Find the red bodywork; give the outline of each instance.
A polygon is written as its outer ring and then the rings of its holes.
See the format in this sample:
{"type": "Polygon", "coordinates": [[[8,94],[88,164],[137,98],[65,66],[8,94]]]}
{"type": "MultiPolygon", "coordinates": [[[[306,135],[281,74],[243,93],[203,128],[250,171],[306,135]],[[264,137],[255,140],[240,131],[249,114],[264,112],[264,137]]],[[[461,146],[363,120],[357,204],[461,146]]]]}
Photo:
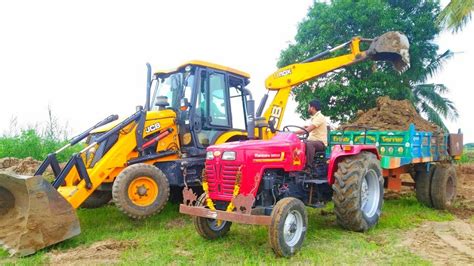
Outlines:
{"type": "MultiPolygon", "coordinates": [[[[306,146],[294,133],[284,132],[279,132],[270,140],[253,140],[227,143],[208,147],[207,151],[213,153],[214,158],[206,160],[205,170],[209,187],[209,197],[213,200],[231,201],[237,174],[241,171],[241,182],[239,194],[256,196],[262,177],[266,169],[280,169],[286,172],[298,172],[304,169],[306,162],[306,158],[305,154],[306,146]],[[222,155],[227,151],[231,151],[236,153],[235,160],[223,160],[222,155]]],[[[358,145],[349,150],[343,150],[340,146],[336,146],[331,154],[328,175],[328,180],[329,184],[333,184],[333,175],[337,168],[337,163],[339,159],[345,156],[354,155],[364,150],[370,151],[374,153],[378,156],[377,150],[374,146],[364,145],[358,145]]]]}

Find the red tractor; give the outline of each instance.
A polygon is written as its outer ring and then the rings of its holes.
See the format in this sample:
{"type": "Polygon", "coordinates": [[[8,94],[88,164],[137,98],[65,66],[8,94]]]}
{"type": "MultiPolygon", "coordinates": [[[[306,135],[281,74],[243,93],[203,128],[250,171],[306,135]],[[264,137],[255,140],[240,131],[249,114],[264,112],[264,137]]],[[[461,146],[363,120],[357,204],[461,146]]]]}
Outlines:
{"type": "Polygon", "coordinates": [[[224,236],[230,229],[232,222],[263,225],[269,226],[269,239],[271,246],[277,255],[286,257],[294,254],[301,248],[307,229],[308,218],[305,206],[320,208],[332,199],[338,224],[347,229],[355,231],[365,231],[375,226],[379,219],[383,203],[384,181],[376,147],[368,145],[335,145],[329,157],[323,152],[317,153],[313,161],[308,164],[311,170],[304,170],[307,162],[305,141],[307,133],[299,137],[290,131],[291,128],[305,129],[295,126],[286,126],[270,140],[253,140],[227,143],[208,147],[203,182],[204,193],[198,198],[190,189],[184,191],[184,204],[180,204],[180,212],[192,215],[197,232],[206,239],[213,239],[224,236]]]}

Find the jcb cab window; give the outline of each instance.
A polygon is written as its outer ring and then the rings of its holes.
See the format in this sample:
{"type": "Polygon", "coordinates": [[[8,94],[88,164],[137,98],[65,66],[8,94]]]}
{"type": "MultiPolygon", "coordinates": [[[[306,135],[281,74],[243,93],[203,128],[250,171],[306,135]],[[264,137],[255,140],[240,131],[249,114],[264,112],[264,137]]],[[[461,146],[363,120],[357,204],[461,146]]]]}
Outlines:
{"type": "Polygon", "coordinates": [[[209,76],[209,101],[210,103],[209,108],[210,124],[217,126],[223,126],[227,127],[230,126],[228,116],[227,109],[228,105],[227,96],[225,77],[224,74],[218,73],[211,73],[209,76]]]}

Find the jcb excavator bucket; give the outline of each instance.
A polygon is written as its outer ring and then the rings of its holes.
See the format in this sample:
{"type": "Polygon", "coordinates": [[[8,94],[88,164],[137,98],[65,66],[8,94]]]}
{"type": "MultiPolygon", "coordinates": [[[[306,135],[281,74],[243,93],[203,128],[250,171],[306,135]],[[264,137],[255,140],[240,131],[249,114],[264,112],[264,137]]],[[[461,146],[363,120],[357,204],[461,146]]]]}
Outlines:
{"type": "Polygon", "coordinates": [[[12,173],[0,172],[0,245],[4,248],[12,255],[24,256],[35,253],[38,250],[70,238],[80,234],[80,225],[75,211],[69,203],[45,180],[40,176],[20,176],[12,173]]]}
{"type": "Polygon", "coordinates": [[[410,65],[409,52],[409,42],[407,37],[403,34],[399,32],[395,31],[390,31],[374,39],[371,44],[368,50],[367,49],[367,54],[374,60],[378,60],[389,61],[393,62],[394,66],[398,71],[402,72],[406,70],[410,65]]]}

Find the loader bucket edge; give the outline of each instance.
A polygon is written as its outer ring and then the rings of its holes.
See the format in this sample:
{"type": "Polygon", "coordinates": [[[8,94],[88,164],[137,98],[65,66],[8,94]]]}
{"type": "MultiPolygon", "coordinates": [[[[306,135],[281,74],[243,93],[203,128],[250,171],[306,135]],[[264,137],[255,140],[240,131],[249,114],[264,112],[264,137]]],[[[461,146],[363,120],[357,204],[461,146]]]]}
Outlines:
{"type": "Polygon", "coordinates": [[[407,36],[397,31],[391,31],[385,33],[374,39],[366,53],[374,60],[391,61],[396,69],[400,72],[402,72],[409,68],[410,64],[409,51],[409,42],[407,36]]]}
{"type": "Polygon", "coordinates": [[[73,237],[80,234],[80,224],[75,209],[45,180],[40,176],[22,176],[7,172],[0,172],[0,245],[9,252],[10,255],[23,256],[30,255],[41,249],[73,237]]]}

